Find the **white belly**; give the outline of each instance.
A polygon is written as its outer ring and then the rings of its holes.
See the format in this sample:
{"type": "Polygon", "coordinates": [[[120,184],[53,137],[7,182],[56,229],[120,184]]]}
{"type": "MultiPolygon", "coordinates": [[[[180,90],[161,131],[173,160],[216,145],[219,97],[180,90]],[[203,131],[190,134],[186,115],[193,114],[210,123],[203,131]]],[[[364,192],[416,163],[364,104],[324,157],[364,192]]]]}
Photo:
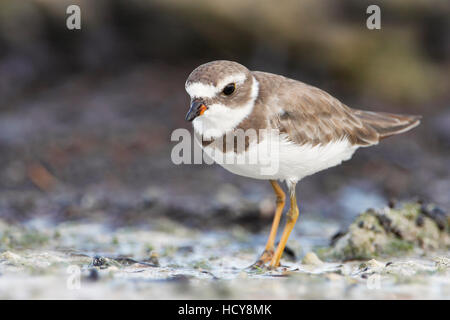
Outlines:
{"type": "Polygon", "coordinates": [[[279,136],[269,139],[264,139],[258,144],[251,144],[245,153],[238,154],[231,152],[224,153],[216,149],[209,147],[204,148],[205,153],[215,161],[229,171],[235,174],[256,179],[275,180],[293,180],[297,181],[307,176],[317,172],[337,165],[346,160],[350,159],[353,154],[358,147],[350,144],[347,139],[336,142],[331,142],[325,145],[319,145],[313,146],[309,144],[301,145],[296,144],[287,140],[286,136],[279,136]]]}

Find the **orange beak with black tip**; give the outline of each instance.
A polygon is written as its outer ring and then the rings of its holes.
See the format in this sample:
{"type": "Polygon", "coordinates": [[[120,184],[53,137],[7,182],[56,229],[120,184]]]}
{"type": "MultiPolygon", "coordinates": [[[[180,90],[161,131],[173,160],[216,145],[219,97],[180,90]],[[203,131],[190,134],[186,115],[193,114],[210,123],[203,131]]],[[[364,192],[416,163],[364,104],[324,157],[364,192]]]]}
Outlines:
{"type": "Polygon", "coordinates": [[[208,109],[202,101],[194,100],[191,104],[190,108],[187,114],[185,119],[188,121],[192,121],[197,117],[201,115],[208,109]]]}

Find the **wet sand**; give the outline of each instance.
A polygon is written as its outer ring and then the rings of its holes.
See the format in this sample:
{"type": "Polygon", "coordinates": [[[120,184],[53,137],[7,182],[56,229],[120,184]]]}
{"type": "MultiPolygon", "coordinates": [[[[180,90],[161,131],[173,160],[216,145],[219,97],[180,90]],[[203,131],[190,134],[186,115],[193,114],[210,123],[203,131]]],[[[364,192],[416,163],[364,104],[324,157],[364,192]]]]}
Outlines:
{"type": "Polygon", "coordinates": [[[0,299],[159,299],[450,299],[450,263],[448,251],[426,253],[416,250],[406,256],[373,260],[323,262],[312,253],[327,244],[330,237],[339,229],[338,225],[306,220],[298,227],[289,242],[290,255],[285,255],[282,261],[283,266],[275,271],[247,269],[255,260],[263,248],[266,232],[254,234],[236,226],[226,231],[202,231],[186,228],[179,224],[163,219],[156,221],[149,227],[108,228],[102,223],[67,222],[56,225],[42,219],[31,220],[26,226],[13,226],[0,222],[3,249],[0,255],[0,299]]]}

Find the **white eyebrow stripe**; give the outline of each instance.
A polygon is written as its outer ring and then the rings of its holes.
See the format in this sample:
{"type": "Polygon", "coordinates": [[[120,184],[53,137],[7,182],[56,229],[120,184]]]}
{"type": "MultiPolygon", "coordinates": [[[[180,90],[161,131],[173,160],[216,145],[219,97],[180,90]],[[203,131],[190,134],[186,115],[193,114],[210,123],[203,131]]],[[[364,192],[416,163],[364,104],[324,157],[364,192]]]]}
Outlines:
{"type": "Polygon", "coordinates": [[[204,84],[199,82],[195,82],[188,85],[187,84],[185,88],[187,92],[191,97],[192,98],[211,98],[215,96],[220,91],[215,87],[213,86],[208,84],[204,84]]]}
{"type": "Polygon", "coordinates": [[[221,90],[228,84],[230,83],[234,83],[237,85],[243,84],[246,79],[246,75],[242,73],[238,74],[236,74],[225,77],[224,79],[219,82],[217,87],[221,90]]]}
{"type": "Polygon", "coordinates": [[[222,91],[225,86],[230,83],[234,83],[237,85],[244,83],[246,79],[246,74],[242,73],[231,75],[226,77],[218,83],[217,87],[209,84],[205,84],[200,82],[195,82],[188,84],[186,84],[185,88],[188,94],[193,98],[211,98],[215,96],[222,91]]]}

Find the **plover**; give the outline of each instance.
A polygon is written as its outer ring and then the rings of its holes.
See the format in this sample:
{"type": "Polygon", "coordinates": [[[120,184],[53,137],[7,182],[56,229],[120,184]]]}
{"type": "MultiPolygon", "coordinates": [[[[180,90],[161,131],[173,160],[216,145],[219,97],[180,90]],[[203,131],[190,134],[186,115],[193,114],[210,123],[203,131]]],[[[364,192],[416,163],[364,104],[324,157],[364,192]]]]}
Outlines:
{"type": "Polygon", "coordinates": [[[221,166],[233,173],[256,179],[269,180],[276,195],[276,209],[269,237],[264,251],[254,265],[275,268],[279,266],[282,253],[299,214],[295,190],[296,185],[302,178],[333,166],[351,158],[357,148],[376,145],[381,139],[410,130],[420,123],[421,116],[403,115],[380,112],[374,112],[352,109],[321,89],[280,75],[250,70],[236,62],[221,60],[207,63],[199,66],[190,74],[185,84],[185,88],[191,99],[190,108],[185,119],[192,122],[196,139],[206,153],[216,159],[218,154],[222,156],[251,156],[260,146],[265,146],[265,151],[270,140],[276,149],[265,157],[277,161],[276,170],[263,172],[263,160],[251,163],[231,161],[220,161],[221,166]],[[286,181],[290,200],[290,207],[287,213],[286,225],[278,245],[275,251],[275,240],[286,197],[278,181],[286,181]],[[254,129],[257,135],[244,135],[244,142],[241,147],[237,146],[237,140],[233,133],[244,132],[254,129]]]}

